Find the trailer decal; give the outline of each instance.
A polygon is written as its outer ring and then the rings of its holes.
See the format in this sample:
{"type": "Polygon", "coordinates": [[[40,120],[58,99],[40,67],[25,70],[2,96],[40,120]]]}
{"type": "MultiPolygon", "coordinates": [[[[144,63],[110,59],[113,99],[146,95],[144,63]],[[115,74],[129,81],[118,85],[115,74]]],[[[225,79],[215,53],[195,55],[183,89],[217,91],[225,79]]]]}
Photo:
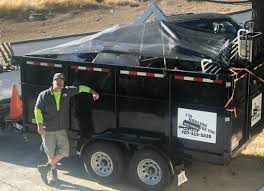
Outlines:
{"type": "Polygon", "coordinates": [[[109,69],[105,68],[91,67],[85,66],[81,66],[71,65],[71,69],[75,69],[89,71],[100,72],[104,72],[109,73],[112,71],[109,69]]]}
{"type": "Polygon", "coordinates": [[[194,140],[202,142],[212,143],[216,144],[216,134],[217,114],[215,113],[188,109],[182,108],[178,108],[177,137],[190,140],[194,140]]]}
{"type": "Polygon", "coordinates": [[[160,78],[164,78],[164,74],[155,73],[147,72],[131,71],[124,70],[120,70],[120,74],[129,75],[137,76],[152,77],[160,78]]]}
{"type": "Polygon", "coordinates": [[[261,93],[253,99],[252,100],[251,115],[251,127],[253,127],[257,122],[261,120],[261,116],[262,104],[262,93],[261,93]]]}
{"type": "Polygon", "coordinates": [[[178,75],[173,76],[175,77],[175,80],[179,80],[190,81],[200,82],[207,83],[222,84],[223,82],[223,80],[212,80],[207,78],[193,77],[178,75]]]}
{"type": "Polygon", "coordinates": [[[31,65],[43,66],[47,67],[51,67],[62,68],[62,65],[60,64],[49,63],[36,61],[27,61],[26,64],[31,65]]]}

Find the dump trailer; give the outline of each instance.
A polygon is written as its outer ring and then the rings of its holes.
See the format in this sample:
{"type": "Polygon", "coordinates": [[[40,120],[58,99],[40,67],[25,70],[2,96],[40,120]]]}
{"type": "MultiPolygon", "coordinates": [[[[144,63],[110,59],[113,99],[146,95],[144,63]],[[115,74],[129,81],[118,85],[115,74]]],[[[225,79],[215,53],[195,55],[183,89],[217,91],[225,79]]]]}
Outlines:
{"type": "MultiPolygon", "coordinates": [[[[67,85],[85,84],[95,89],[100,95],[100,101],[93,102],[91,96],[81,94],[72,98],[72,110],[69,114],[71,121],[71,130],[77,133],[80,137],[77,141],[77,145],[87,171],[92,176],[105,181],[112,181],[128,170],[133,179],[147,189],[154,188],[158,190],[166,184],[179,169],[175,170],[174,166],[179,166],[183,161],[196,159],[200,161],[221,164],[227,164],[238,151],[263,129],[263,123],[262,110],[263,84],[253,76],[241,71],[238,76],[226,75],[213,75],[190,72],[123,66],[98,65],[93,63],[80,63],[30,57],[23,57],[20,61],[21,70],[22,98],[24,110],[24,127],[36,129],[33,111],[35,102],[38,95],[41,91],[49,87],[53,75],[57,72],[65,73],[67,85]],[[236,109],[236,115],[226,110],[225,105],[233,95],[231,106],[236,109]]],[[[260,61],[248,69],[260,77],[264,75],[264,64],[260,61]]]]}
{"type": "MultiPolygon", "coordinates": [[[[75,137],[71,142],[71,146],[77,149],[82,159],[86,172],[95,179],[107,183],[117,181],[126,173],[133,182],[146,190],[162,190],[176,175],[180,186],[186,180],[183,163],[195,160],[217,164],[228,164],[263,128],[263,81],[260,77],[264,75],[264,65],[263,58],[258,57],[253,45],[255,34],[241,29],[230,51],[235,54],[230,57],[242,67],[232,67],[219,73],[219,64],[217,72],[208,72],[208,70],[194,71],[182,70],[177,67],[179,60],[159,56],[150,58],[151,49],[158,54],[158,49],[153,46],[138,46],[141,54],[146,53],[148,57],[138,56],[142,59],[139,64],[134,58],[136,53],[128,55],[115,51],[102,52],[98,54],[94,52],[83,60],[83,55],[78,55],[79,60],[65,58],[54,56],[54,50],[59,52],[66,51],[75,46],[79,50],[84,47],[91,48],[92,41],[97,39],[96,44],[98,49],[100,40],[106,36],[109,43],[110,37],[104,33],[93,36],[84,37],[85,42],[89,41],[88,45],[79,46],[80,39],[72,43],[44,51],[49,53],[41,56],[40,52],[26,56],[18,56],[14,59],[20,64],[21,74],[22,98],[24,113],[23,120],[24,126],[28,131],[36,129],[33,110],[38,94],[51,86],[52,76],[58,72],[64,73],[66,78],[66,86],[88,85],[100,94],[100,99],[94,103],[91,95],[81,93],[71,98],[70,125],[69,133],[75,137]]],[[[135,47],[127,47],[115,40],[114,47],[127,49],[135,47]]],[[[200,63],[202,68],[210,65],[212,61],[204,60],[200,63]]],[[[112,34],[117,33],[119,38],[123,31],[114,29],[109,32],[112,34]]],[[[160,26],[167,30],[171,26],[164,23],[159,23],[160,26]]],[[[104,44],[104,48],[111,48],[112,44],[104,44]]],[[[168,48],[173,45],[170,39],[168,48]]],[[[143,24],[145,33],[148,29],[143,24]]],[[[162,43],[163,49],[163,54],[166,47],[162,43]]],[[[186,43],[182,41],[177,45],[186,43]]],[[[157,31],[163,31],[159,27],[157,31]]],[[[139,28],[135,28],[137,33],[139,28]]]]}

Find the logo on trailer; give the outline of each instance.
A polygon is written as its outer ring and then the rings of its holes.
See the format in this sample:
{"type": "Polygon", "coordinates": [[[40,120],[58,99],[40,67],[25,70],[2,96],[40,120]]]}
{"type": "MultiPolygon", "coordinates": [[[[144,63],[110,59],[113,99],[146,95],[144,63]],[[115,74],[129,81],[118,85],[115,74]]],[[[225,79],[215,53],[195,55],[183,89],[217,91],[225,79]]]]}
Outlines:
{"type": "Polygon", "coordinates": [[[180,139],[181,138],[198,141],[212,143],[216,143],[216,121],[217,117],[216,113],[207,112],[203,111],[193,110],[181,108],[178,108],[178,126],[177,135],[180,139]]]}
{"type": "Polygon", "coordinates": [[[251,117],[256,118],[255,116],[257,116],[260,110],[260,106],[256,105],[256,103],[254,103],[253,112],[252,114],[254,115],[251,117]]]}
{"type": "Polygon", "coordinates": [[[187,120],[184,120],[183,122],[183,126],[178,127],[181,128],[185,129],[183,130],[188,130],[196,132],[200,131],[201,127],[199,124],[196,124],[187,120]]]}

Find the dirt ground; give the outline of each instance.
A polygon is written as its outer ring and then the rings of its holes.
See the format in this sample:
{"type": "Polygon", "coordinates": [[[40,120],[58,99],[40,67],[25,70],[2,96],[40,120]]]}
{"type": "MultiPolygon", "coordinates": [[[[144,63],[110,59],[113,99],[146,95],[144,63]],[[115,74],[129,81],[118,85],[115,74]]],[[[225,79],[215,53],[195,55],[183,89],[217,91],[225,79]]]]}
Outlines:
{"type": "MultiPolygon", "coordinates": [[[[27,14],[14,13],[11,17],[0,17],[0,41],[5,42],[9,42],[50,37],[87,32],[98,31],[117,24],[132,23],[137,17],[143,13],[149,2],[143,2],[137,7],[124,6],[122,7],[111,7],[83,9],[63,10],[60,11],[47,13],[47,20],[41,21],[29,21],[27,14]]],[[[251,4],[229,4],[213,3],[201,1],[175,0],[164,0],[160,2],[161,9],[168,15],[187,13],[212,12],[227,13],[248,9],[251,8],[251,4]]]]}

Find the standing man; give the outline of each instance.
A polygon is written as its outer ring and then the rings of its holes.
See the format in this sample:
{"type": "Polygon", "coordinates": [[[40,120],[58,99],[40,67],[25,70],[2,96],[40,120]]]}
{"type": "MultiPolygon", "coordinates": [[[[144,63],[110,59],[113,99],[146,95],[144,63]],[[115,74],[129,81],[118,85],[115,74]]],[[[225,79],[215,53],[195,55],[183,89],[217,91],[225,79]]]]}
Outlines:
{"type": "Polygon", "coordinates": [[[53,78],[52,86],[48,89],[40,93],[36,102],[34,113],[38,128],[38,132],[42,139],[45,152],[47,154],[48,160],[47,165],[39,165],[38,169],[41,175],[42,180],[48,185],[48,173],[51,172],[51,181],[53,182],[57,180],[57,175],[56,164],[60,161],[65,157],[69,157],[69,143],[67,134],[67,130],[69,127],[69,109],[70,105],[69,103],[72,96],[82,92],[91,93],[93,97],[94,101],[99,100],[99,95],[93,90],[87,86],[81,85],[78,87],[64,87],[65,78],[62,73],[56,73],[53,78]]]}

